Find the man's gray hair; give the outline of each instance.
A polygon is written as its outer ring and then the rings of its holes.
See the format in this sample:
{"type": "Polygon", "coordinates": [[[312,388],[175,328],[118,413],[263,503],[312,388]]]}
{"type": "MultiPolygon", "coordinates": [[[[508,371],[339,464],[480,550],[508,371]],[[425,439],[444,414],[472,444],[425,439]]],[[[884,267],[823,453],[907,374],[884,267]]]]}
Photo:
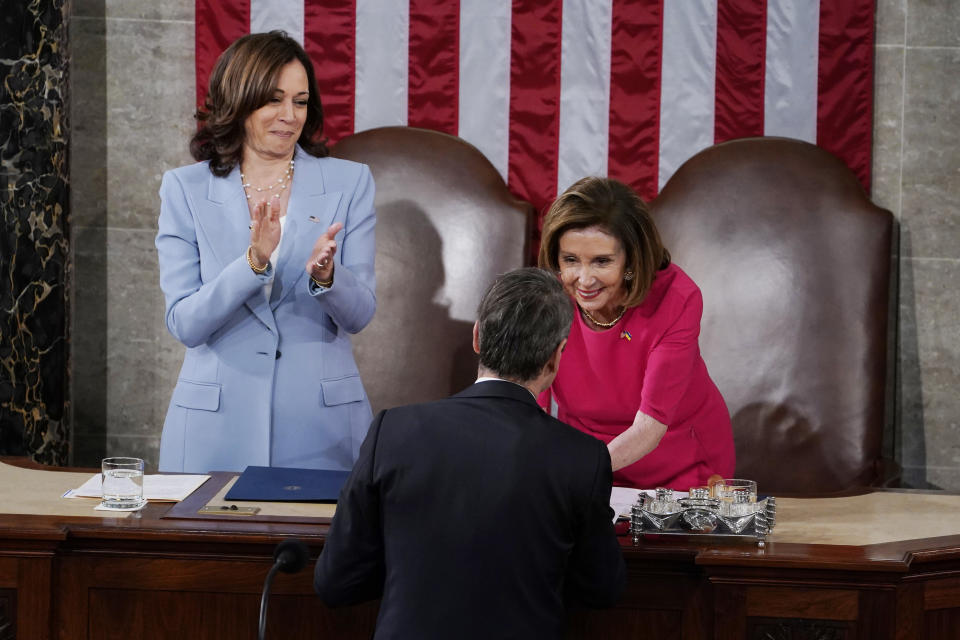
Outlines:
{"type": "Polygon", "coordinates": [[[555,275],[550,272],[536,268],[521,268],[499,276],[486,291],[478,309],[479,349],[480,364],[500,377],[517,381],[529,381],[538,376],[558,346],[568,335],[573,317],[572,304],[555,275]]]}

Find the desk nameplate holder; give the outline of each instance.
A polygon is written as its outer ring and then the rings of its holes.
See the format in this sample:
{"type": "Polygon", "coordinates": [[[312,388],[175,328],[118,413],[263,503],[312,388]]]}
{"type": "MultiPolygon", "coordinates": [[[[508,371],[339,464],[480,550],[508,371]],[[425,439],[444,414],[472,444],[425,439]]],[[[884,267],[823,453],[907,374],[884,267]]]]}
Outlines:
{"type": "Polygon", "coordinates": [[[234,504],[230,505],[211,506],[209,505],[204,506],[198,510],[198,513],[203,514],[230,515],[241,516],[250,516],[257,515],[260,511],[260,507],[240,506],[234,504]]]}
{"type": "Polygon", "coordinates": [[[720,501],[715,499],[681,499],[674,503],[677,507],[665,511],[654,509],[652,500],[641,491],[631,510],[629,531],[634,545],[639,544],[642,535],[680,535],[696,537],[706,537],[719,540],[754,540],[759,548],[765,547],[767,537],[773,530],[776,519],[776,499],[772,495],[749,505],[747,512],[739,512],[735,515],[721,514],[720,501]]]}

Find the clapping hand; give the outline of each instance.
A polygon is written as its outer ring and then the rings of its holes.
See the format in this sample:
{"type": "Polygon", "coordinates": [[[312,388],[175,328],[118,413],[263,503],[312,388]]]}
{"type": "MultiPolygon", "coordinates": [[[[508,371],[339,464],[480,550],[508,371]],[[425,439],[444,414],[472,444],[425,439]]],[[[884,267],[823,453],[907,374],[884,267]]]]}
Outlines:
{"type": "Polygon", "coordinates": [[[310,257],[306,264],[306,271],[316,280],[322,282],[328,282],[333,279],[334,265],[333,258],[337,250],[336,235],[343,227],[342,223],[338,222],[331,225],[317,240],[310,257]]]}
{"type": "Polygon", "coordinates": [[[271,202],[264,200],[257,204],[251,212],[250,235],[251,258],[260,266],[265,266],[281,240],[280,209],[279,199],[274,198],[271,202]]]}

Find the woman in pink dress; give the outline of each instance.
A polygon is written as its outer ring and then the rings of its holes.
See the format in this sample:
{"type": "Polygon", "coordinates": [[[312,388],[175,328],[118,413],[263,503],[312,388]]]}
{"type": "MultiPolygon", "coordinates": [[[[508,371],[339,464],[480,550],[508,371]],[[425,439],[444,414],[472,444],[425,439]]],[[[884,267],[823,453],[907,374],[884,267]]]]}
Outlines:
{"type": "Polygon", "coordinates": [[[540,399],[545,408],[555,401],[559,419],[608,443],[616,484],[641,488],[668,487],[681,490],[706,484],[711,475],[732,477],[736,461],[729,412],[701,357],[698,341],[703,302],[699,287],[674,263],[663,245],[646,204],[627,186],[612,179],[584,178],[567,189],[552,205],[544,221],[539,258],[540,267],[555,270],[578,309],[554,384],[540,399]]]}

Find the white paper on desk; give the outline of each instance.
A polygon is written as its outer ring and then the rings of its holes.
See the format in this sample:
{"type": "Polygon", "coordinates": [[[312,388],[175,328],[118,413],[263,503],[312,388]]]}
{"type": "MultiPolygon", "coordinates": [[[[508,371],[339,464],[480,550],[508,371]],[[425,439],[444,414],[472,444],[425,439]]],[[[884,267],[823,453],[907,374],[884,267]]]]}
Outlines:
{"type": "Polygon", "coordinates": [[[630,507],[636,502],[638,494],[643,490],[632,488],[614,486],[611,492],[610,505],[614,512],[613,522],[615,522],[620,515],[630,515],[630,507]]]}
{"type": "MultiPolygon", "coordinates": [[[[144,497],[149,501],[178,502],[183,500],[210,478],[209,475],[156,475],[144,475],[144,497]]],[[[67,492],[63,497],[74,498],[85,497],[102,498],[101,479],[101,474],[93,476],[80,487],[67,492]]]]}
{"type": "MultiPolygon", "coordinates": [[[[648,489],[644,490],[633,488],[614,486],[611,493],[610,505],[614,512],[614,523],[620,515],[629,516],[632,505],[636,503],[637,497],[640,492],[646,493],[649,499],[653,499],[656,491],[648,489]]],[[[689,494],[685,491],[673,491],[674,499],[685,497],[689,494]]]]}

